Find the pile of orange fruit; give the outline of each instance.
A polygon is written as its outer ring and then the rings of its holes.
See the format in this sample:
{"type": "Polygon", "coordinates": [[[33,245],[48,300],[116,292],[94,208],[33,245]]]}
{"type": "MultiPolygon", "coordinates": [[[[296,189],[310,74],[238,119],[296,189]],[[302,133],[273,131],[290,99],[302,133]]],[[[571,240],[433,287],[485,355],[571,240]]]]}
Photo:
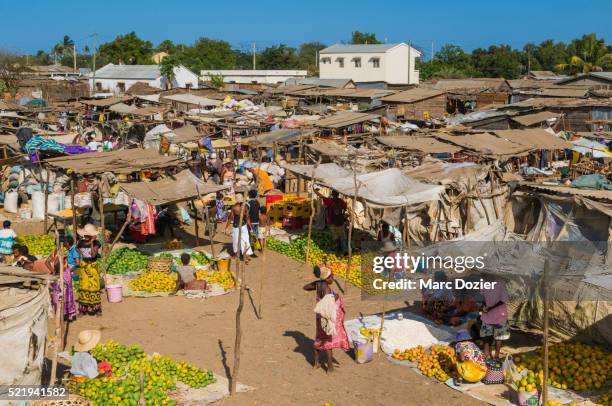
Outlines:
{"type": "MultiPolygon", "coordinates": [[[[602,348],[577,342],[553,344],[549,349],[549,378],[548,383],[554,387],[562,389],[583,390],[601,389],[606,382],[612,378],[612,354],[605,352],[602,348]]],[[[514,359],[519,371],[527,370],[533,373],[535,384],[539,387],[543,380],[543,364],[542,350],[540,347],[535,354],[527,354],[515,356],[514,359]]]]}
{"type": "Polygon", "coordinates": [[[413,362],[418,362],[417,367],[423,375],[430,377],[434,377],[439,381],[443,382],[456,375],[456,357],[455,350],[449,346],[441,345],[433,345],[428,351],[422,346],[414,347],[403,351],[396,349],[391,357],[402,360],[407,360],[413,362]]]}

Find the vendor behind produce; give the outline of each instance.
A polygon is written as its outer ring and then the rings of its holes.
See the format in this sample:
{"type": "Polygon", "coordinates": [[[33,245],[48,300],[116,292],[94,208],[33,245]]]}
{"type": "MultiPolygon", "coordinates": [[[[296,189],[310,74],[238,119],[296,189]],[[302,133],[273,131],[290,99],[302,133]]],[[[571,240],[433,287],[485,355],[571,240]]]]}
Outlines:
{"type": "Polygon", "coordinates": [[[99,343],[101,336],[101,332],[97,330],[83,330],[78,335],[77,342],[74,346],[75,353],[72,358],[72,365],[70,371],[71,375],[86,377],[90,379],[95,378],[99,375],[99,369],[97,361],[89,352],[91,350],[99,343]]]}
{"type": "Polygon", "coordinates": [[[191,262],[191,256],[187,253],[183,253],[180,258],[182,266],[177,267],[177,272],[178,278],[176,286],[178,291],[179,289],[190,290],[205,290],[207,286],[205,281],[196,279],[195,275],[196,267],[188,264],[191,262]]]}

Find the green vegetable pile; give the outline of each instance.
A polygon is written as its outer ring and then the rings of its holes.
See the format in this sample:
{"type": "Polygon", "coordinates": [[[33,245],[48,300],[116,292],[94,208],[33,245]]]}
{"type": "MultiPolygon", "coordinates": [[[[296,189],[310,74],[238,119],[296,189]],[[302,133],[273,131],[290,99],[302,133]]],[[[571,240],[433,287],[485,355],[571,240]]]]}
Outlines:
{"type": "Polygon", "coordinates": [[[147,269],[148,255],[138,250],[125,247],[113,251],[108,257],[107,262],[107,272],[110,274],[124,274],[128,272],[139,272],[147,269]]]}
{"type": "MultiPolygon", "coordinates": [[[[309,257],[310,262],[315,264],[340,261],[341,259],[332,253],[335,247],[330,235],[323,232],[312,232],[309,257]]],[[[267,248],[280,253],[297,261],[304,262],[308,239],[307,235],[302,235],[288,243],[269,238],[267,241],[267,248]]]]}
{"type": "MultiPolygon", "coordinates": [[[[209,257],[204,253],[196,251],[189,252],[191,259],[191,265],[207,265],[210,261],[209,257]]],[[[182,265],[180,260],[180,256],[174,256],[171,254],[166,252],[159,254],[160,258],[172,259],[175,265],[182,265]]]]}
{"type": "Polygon", "coordinates": [[[139,346],[127,347],[110,340],[105,345],[99,344],[90,352],[98,362],[110,362],[112,366],[112,377],[103,377],[86,380],[78,389],[80,395],[85,397],[92,401],[94,405],[124,405],[137,406],[140,396],[140,375],[142,371],[144,378],[144,396],[146,405],[175,405],[176,401],[169,398],[168,391],[175,390],[177,380],[193,388],[202,388],[214,383],[216,379],[211,371],[195,367],[183,361],[177,363],[169,357],[160,355],[155,355],[149,358],[139,346]]]}
{"type": "Polygon", "coordinates": [[[26,246],[28,249],[30,254],[33,255],[48,256],[55,250],[56,246],[55,238],[50,235],[29,235],[18,235],[16,239],[17,244],[26,246]]]}
{"type": "Polygon", "coordinates": [[[195,260],[198,264],[199,265],[205,265],[209,264],[210,260],[210,259],[205,253],[194,251],[191,255],[192,260],[195,260]]]}

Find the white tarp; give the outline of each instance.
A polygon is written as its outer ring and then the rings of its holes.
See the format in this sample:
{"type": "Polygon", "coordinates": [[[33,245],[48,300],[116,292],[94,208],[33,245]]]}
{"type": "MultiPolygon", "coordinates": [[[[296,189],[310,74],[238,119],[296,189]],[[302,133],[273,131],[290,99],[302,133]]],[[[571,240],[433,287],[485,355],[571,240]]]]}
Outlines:
{"type": "Polygon", "coordinates": [[[143,142],[144,148],[159,148],[160,136],[164,135],[170,138],[174,137],[174,134],[172,130],[164,124],[159,124],[150,130],[146,133],[143,142]]]}
{"type": "Polygon", "coordinates": [[[571,142],[574,146],[572,150],[584,155],[589,154],[594,158],[612,158],[612,153],[608,151],[607,146],[598,142],[584,138],[579,139],[571,142]]]}
{"type": "MultiPolygon", "coordinates": [[[[438,200],[444,191],[444,186],[434,185],[422,183],[404,174],[397,167],[375,172],[357,174],[356,179],[358,186],[358,198],[365,200],[371,207],[397,207],[413,205],[438,200]]],[[[355,188],[355,180],[352,172],[335,164],[323,164],[318,167],[314,175],[315,180],[347,196],[354,196],[355,188]]],[[[285,165],[286,169],[311,179],[314,165],[285,165]]]]}

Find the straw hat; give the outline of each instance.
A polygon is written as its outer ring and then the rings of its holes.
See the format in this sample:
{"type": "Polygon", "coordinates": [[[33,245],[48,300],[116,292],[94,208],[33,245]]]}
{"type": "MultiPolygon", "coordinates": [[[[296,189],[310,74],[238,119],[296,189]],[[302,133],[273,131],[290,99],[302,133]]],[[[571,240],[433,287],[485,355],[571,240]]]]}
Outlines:
{"type": "Polygon", "coordinates": [[[98,330],[82,330],[78,335],[77,342],[74,347],[75,351],[79,352],[83,352],[88,351],[95,347],[99,343],[101,336],[101,332],[98,330]]]}
{"type": "Polygon", "coordinates": [[[320,272],[320,278],[321,280],[325,280],[331,276],[332,272],[330,268],[326,266],[319,266],[320,272]]]}
{"type": "Polygon", "coordinates": [[[77,230],[78,234],[82,236],[86,236],[97,237],[99,232],[98,228],[95,225],[91,224],[87,224],[82,228],[77,230]]]}
{"type": "Polygon", "coordinates": [[[235,196],[235,200],[234,198],[235,203],[242,203],[244,202],[244,198],[243,194],[239,193],[238,192],[235,196]]]}

